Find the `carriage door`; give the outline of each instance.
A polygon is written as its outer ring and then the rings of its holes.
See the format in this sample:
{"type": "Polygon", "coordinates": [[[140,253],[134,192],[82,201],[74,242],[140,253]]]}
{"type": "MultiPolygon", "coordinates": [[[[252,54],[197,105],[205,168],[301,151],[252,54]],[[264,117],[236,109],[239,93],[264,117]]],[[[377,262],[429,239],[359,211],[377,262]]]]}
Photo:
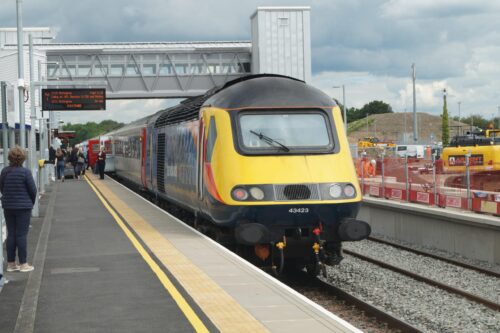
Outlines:
{"type": "Polygon", "coordinates": [[[156,169],[157,173],[157,190],[160,192],[165,193],[165,137],[165,133],[158,133],[157,140],[157,149],[156,153],[157,159],[157,165],[156,169]]]}
{"type": "Polygon", "coordinates": [[[203,168],[204,154],[205,148],[204,150],[205,142],[205,133],[203,117],[200,117],[199,124],[199,131],[197,149],[197,159],[198,163],[197,168],[197,189],[198,199],[201,200],[203,199],[203,168]]]}
{"type": "Polygon", "coordinates": [[[152,129],[151,128],[149,140],[149,146],[148,144],[149,150],[148,154],[149,162],[149,170],[148,168],[149,173],[150,187],[153,191],[154,187],[153,183],[153,157],[154,153],[153,144],[154,140],[153,139],[153,134],[154,130],[152,129]]]}
{"type": "Polygon", "coordinates": [[[146,151],[147,145],[147,139],[146,141],[147,135],[146,128],[142,128],[141,132],[140,141],[141,146],[140,149],[141,155],[140,153],[141,163],[141,178],[142,184],[146,189],[147,187],[147,174],[146,176],[147,155],[146,151]]]}

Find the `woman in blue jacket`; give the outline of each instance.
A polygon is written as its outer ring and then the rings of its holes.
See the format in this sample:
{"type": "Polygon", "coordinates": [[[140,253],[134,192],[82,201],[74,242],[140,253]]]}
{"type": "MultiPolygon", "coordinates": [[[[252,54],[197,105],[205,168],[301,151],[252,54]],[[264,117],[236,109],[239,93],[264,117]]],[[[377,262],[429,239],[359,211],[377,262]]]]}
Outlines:
{"type": "Polygon", "coordinates": [[[27,236],[29,229],[31,214],[32,209],[36,199],[37,191],[35,183],[30,170],[26,169],[22,165],[26,157],[24,152],[20,147],[16,146],[10,150],[8,157],[10,165],[2,169],[0,176],[0,191],[2,195],[1,199],[7,226],[7,257],[8,261],[7,272],[17,271],[26,272],[32,271],[35,268],[27,263],[27,236]],[[19,265],[16,264],[16,248],[19,261],[19,265]]]}

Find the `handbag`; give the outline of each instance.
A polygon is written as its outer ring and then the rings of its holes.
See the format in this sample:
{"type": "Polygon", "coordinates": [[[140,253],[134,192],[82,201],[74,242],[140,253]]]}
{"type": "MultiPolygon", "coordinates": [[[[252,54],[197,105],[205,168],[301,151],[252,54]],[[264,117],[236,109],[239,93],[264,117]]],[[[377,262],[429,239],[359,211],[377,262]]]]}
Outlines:
{"type": "Polygon", "coordinates": [[[79,156],[77,160],[77,162],[82,164],[86,162],[85,161],[84,157],[80,156],[79,156]]]}

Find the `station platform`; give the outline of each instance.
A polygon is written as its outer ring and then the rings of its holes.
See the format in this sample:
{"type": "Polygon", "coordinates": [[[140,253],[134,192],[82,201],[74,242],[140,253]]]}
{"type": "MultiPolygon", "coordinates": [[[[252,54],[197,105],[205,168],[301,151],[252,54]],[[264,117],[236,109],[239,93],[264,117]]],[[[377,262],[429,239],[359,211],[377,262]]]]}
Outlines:
{"type": "Polygon", "coordinates": [[[348,323],[322,308],[257,268],[108,177],[103,180],[88,174],[85,180],[67,180],[63,183],[54,183],[41,200],[41,218],[33,218],[28,241],[29,261],[36,267],[32,273],[10,272],[5,275],[9,281],[0,292],[0,332],[307,332],[361,332],[348,323]]]}

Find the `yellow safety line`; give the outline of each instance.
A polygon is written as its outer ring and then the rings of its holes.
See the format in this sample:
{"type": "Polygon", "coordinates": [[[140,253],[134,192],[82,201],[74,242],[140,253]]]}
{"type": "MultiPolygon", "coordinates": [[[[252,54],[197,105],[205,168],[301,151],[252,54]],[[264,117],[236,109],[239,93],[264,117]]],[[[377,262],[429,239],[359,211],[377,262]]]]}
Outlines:
{"type": "Polygon", "coordinates": [[[207,328],[184,298],[166,275],[158,265],[151,257],[133,234],[132,234],[123,221],[106,201],[89,179],[85,176],[87,182],[96,194],[105,207],[113,217],[117,223],[146,262],[157,276],[161,283],[172,297],[186,317],[196,331],[197,332],[210,332],[207,328]]]}

